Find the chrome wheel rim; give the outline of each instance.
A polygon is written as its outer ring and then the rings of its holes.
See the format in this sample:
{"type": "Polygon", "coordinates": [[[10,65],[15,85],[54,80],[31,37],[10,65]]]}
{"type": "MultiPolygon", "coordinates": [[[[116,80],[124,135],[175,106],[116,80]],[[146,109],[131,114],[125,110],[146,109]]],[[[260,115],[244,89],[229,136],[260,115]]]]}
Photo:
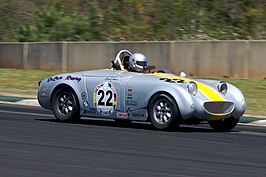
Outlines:
{"type": "Polygon", "coordinates": [[[170,103],[166,100],[165,99],[161,99],[159,100],[155,103],[153,108],[154,118],[155,121],[160,124],[164,124],[168,123],[172,116],[172,111],[170,103]]]}
{"type": "Polygon", "coordinates": [[[58,98],[58,109],[61,114],[65,116],[66,116],[72,112],[74,107],[73,101],[73,97],[68,93],[64,92],[65,93],[60,94],[58,98]]]}

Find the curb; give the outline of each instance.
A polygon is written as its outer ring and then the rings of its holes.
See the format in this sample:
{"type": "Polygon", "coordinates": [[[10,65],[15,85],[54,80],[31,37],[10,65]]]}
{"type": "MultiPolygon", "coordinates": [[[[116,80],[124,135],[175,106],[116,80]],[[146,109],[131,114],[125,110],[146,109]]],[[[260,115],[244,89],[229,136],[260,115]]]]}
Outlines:
{"type": "Polygon", "coordinates": [[[26,100],[22,100],[17,102],[17,103],[24,104],[33,105],[38,106],[36,105],[40,106],[38,100],[36,99],[28,99],[26,100]]]}
{"type": "Polygon", "coordinates": [[[250,115],[246,116],[248,115],[244,115],[240,118],[239,123],[239,124],[244,125],[260,126],[266,126],[266,121],[265,117],[260,118],[256,116],[257,117],[251,117],[250,115]]]}
{"type": "Polygon", "coordinates": [[[8,96],[0,96],[0,103],[16,104],[24,105],[33,106],[40,106],[37,99],[35,98],[26,98],[22,97],[8,96]]]}
{"type": "MultiPolygon", "coordinates": [[[[0,103],[17,104],[31,106],[40,106],[37,99],[35,98],[28,98],[12,96],[0,96],[0,103]]],[[[239,123],[243,125],[266,126],[266,116],[261,116],[245,114],[240,118],[239,123]]]]}

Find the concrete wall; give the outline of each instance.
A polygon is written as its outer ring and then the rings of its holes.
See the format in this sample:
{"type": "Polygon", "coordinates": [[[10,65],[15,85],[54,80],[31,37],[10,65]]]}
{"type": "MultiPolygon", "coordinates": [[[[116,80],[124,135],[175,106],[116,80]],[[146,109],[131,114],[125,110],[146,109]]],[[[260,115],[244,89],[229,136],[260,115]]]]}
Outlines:
{"type": "Polygon", "coordinates": [[[183,71],[191,75],[200,76],[217,76],[240,77],[244,78],[249,77],[253,77],[262,78],[266,77],[266,49],[266,41],[190,41],[186,42],[182,41],[166,41],[162,42],[65,42],[43,43],[0,43],[0,68],[15,68],[49,70],[75,71],[91,69],[110,68],[110,60],[114,58],[117,52],[122,49],[126,49],[132,52],[142,52],[147,56],[151,65],[159,66],[163,66],[176,73],[183,71]]]}
{"type": "Polygon", "coordinates": [[[251,41],[249,44],[249,49],[247,65],[248,65],[248,74],[246,74],[250,77],[257,77],[261,76],[266,77],[266,42],[258,41],[251,41]]]}
{"type": "MultiPolygon", "coordinates": [[[[242,41],[211,41],[207,42],[198,41],[194,42],[176,42],[174,51],[175,51],[174,57],[171,61],[170,69],[175,72],[180,72],[178,71],[183,70],[191,75],[204,76],[219,76],[242,77],[246,77],[248,76],[245,70],[244,63],[248,54],[249,50],[246,46],[246,42],[242,41]]],[[[261,75],[257,75],[258,77],[261,75]]]]}
{"type": "Polygon", "coordinates": [[[0,67],[3,68],[17,68],[19,69],[24,67],[23,61],[23,49],[24,51],[23,45],[24,47],[23,43],[0,43],[0,67]]]}
{"type": "Polygon", "coordinates": [[[25,48],[28,48],[27,52],[27,62],[26,60],[27,65],[25,67],[26,69],[30,69],[49,70],[62,70],[62,43],[29,43],[24,45],[28,46],[25,48]]]}
{"type": "Polygon", "coordinates": [[[112,51],[110,51],[111,43],[108,43],[95,42],[91,43],[67,43],[66,46],[66,70],[71,71],[85,70],[92,69],[99,69],[106,68],[110,67],[110,61],[112,57],[112,51]]]}

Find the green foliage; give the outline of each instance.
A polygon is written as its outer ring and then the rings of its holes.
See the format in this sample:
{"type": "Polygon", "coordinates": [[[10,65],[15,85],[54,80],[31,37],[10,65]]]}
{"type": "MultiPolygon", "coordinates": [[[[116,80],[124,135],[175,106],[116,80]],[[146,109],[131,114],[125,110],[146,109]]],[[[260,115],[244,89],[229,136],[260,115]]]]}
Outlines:
{"type": "Polygon", "coordinates": [[[60,41],[64,40],[66,41],[70,40],[75,41],[81,40],[85,38],[86,41],[87,37],[87,33],[89,25],[89,21],[87,16],[83,16],[79,14],[75,13],[70,14],[62,4],[58,1],[52,5],[49,9],[45,10],[39,10],[36,12],[35,23],[34,25],[25,24],[21,27],[20,34],[18,38],[19,41],[60,41]]]}
{"type": "Polygon", "coordinates": [[[255,39],[266,39],[266,4],[265,0],[204,0],[199,1],[195,0],[94,0],[66,0],[58,1],[48,0],[44,1],[40,0],[26,0],[14,1],[2,0],[0,3],[0,41],[74,41],[121,40],[131,41],[148,40],[205,40],[214,40],[255,39]]]}
{"type": "Polygon", "coordinates": [[[25,24],[22,26],[18,38],[19,41],[70,41],[93,40],[97,40],[101,39],[102,35],[101,28],[101,17],[97,10],[95,3],[91,4],[89,10],[88,15],[83,15],[79,13],[69,13],[67,8],[59,1],[55,3],[50,7],[46,10],[39,10],[36,12],[35,23],[34,25],[25,24]]]}
{"type": "Polygon", "coordinates": [[[20,30],[20,35],[18,37],[18,41],[23,42],[27,41],[31,42],[38,41],[40,40],[39,35],[37,31],[37,28],[36,27],[31,25],[26,24],[22,26],[20,30]]]}
{"type": "MultiPolygon", "coordinates": [[[[89,30],[88,28],[89,36],[89,40],[99,40],[103,39],[102,18],[102,17],[99,12],[98,14],[97,8],[97,4],[95,2],[91,3],[91,4],[89,8],[88,17],[88,19],[87,19],[89,30]]],[[[82,26],[79,27],[82,28],[82,26]]]]}

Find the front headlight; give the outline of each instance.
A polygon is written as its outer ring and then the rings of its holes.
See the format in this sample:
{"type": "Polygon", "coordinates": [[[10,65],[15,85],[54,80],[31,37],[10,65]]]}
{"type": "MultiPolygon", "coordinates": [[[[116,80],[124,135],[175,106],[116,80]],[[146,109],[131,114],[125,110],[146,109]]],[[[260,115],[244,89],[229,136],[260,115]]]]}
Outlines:
{"type": "Polygon", "coordinates": [[[226,95],[228,88],[227,84],[223,81],[220,81],[218,85],[217,86],[217,90],[221,93],[225,95],[226,95]]]}
{"type": "Polygon", "coordinates": [[[192,81],[188,83],[187,88],[189,93],[194,96],[196,95],[198,90],[197,85],[195,82],[192,81]]]}

